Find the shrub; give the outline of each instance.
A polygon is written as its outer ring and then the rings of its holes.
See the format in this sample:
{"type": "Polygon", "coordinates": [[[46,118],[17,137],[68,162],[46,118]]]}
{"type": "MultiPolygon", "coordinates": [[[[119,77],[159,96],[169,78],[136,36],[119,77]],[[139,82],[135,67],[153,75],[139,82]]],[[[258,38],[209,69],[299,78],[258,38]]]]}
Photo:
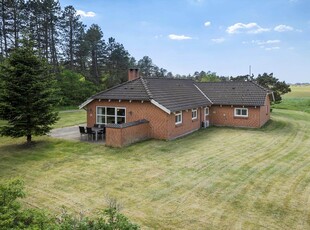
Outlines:
{"type": "Polygon", "coordinates": [[[24,184],[22,180],[18,179],[14,179],[0,185],[0,229],[38,229],[73,230],[100,230],[98,229],[109,230],[115,229],[124,230],[135,230],[139,229],[139,226],[130,222],[129,219],[119,212],[116,207],[110,207],[102,211],[98,217],[94,218],[85,217],[82,215],[75,217],[71,215],[64,209],[58,218],[54,218],[50,215],[41,210],[35,209],[21,209],[21,206],[17,199],[25,197],[24,188],[24,184]]]}

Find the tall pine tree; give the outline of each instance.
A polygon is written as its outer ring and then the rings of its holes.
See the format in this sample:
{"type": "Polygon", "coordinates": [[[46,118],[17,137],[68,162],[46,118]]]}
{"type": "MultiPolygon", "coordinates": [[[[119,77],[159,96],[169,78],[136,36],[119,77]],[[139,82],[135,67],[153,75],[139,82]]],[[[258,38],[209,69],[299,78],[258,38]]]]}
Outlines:
{"type": "Polygon", "coordinates": [[[57,121],[59,115],[53,110],[57,103],[57,98],[55,94],[55,90],[53,77],[50,73],[49,69],[46,63],[35,54],[35,52],[29,42],[24,41],[23,46],[16,49],[6,60],[0,67],[0,75],[2,82],[0,92],[0,118],[8,121],[8,124],[0,128],[0,135],[15,137],[21,137],[25,136],[27,139],[27,143],[30,143],[32,139],[32,135],[43,135],[48,133],[51,129],[51,125],[57,121]]]}

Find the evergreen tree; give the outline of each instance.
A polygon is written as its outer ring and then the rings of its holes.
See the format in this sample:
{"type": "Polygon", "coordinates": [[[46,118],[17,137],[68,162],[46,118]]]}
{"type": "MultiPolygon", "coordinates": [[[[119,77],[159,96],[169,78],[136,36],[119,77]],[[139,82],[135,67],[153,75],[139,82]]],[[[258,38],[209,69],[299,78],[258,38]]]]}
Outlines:
{"type": "Polygon", "coordinates": [[[69,69],[73,70],[77,63],[77,54],[80,52],[78,51],[79,45],[84,39],[84,27],[85,27],[81,21],[80,20],[80,16],[76,14],[76,11],[73,6],[66,6],[62,14],[61,23],[62,47],[64,54],[64,61],[65,65],[69,67],[69,69]]]}
{"type": "Polygon", "coordinates": [[[0,134],[4,136],[18,137],[27,136],[27,143],[30,143],[32,139],[32,135],[43,135],[47,133],[51,130],[51,125],[57,121],[59,115],[54,111],[54,107],[57,103],[57,100],[55,96],[55,90],[53,77],[50,73],[47,64],[36,55],[32,47],[28,42],[24,41],[23,46],[14,50],[1,66],[0,70],[2,82],[0,93],[0,118],[8,121],[8,125],[1,127],[0,134]]]}
{"type": "Polygon", "coordinates": [[[278,79],[273,76],[273,73],[268,74],[266,73],[261,74],[263,75],[259,74],[255,80],[257,81],[257,83],[264,87],[273,91],[275,101],[273,102],[277,104],[280,103],[281,103],[282,99],[281,95],[285,94],[286,93],[291,92],[290,86],[283,81],[282,82],[278,79]]]}
{"type": "Polygon", "coordinates": [[[85,38],[86,44],[88,45],[90,52],[90,57],[91,63],[89,64],[90,68],[90,79],[97,84],[101,83],[100,82],[100,75],[101,75],[104,63],[105,55],[105,43],[103,39],[103,34],[100,27],[98,25],[94,24],[93,25],[92,24],[88,30],[87,30],[85,38]]]}
{"type": "Polygon", "coordinates": [[[32,39],[36,41],[36,47],[39,51],[39,54],[51,63],[55,72],[58,71],[58,60],[59,52],[57,52],[58,45],[59,41],[59,31],[61,12],[60,4],[58,0],[34,0],[27,2],[27,7],[28,17],[27,24],[28,32],[32,37],[32,39]]]}
{"type": "Polygon", "coordinates": [[[108,76],[107,87],[110,87],[123,82],[127,81],[128,75],[128,70],[131,64],[132,64],[136,61],[132,59],[131,60],[127,50],[125,50],[124,46],[121,44],[116,42],[114,38],[109,38],[109,42],[106,46],[107,55],[105,63],[105,71],[108,76]]]}
{"type": "Polygon", "coordinates": [[[144,56],[143,58],[138,61],[138,67],[140,71],[141,75],[142,76],[146,77],[150,77],[153,76],[154,72],[154,65],[151,58],[147,56],[144,56]]]}
{"type": "Polygon", "coordinates": [[[22,31],[25,27],[25,5],[24,0],[0,0],[0,14],[1,22],[0,35],[1,43],[0,41],[2,55],[7,57],[11,49],[18,47],[19,39],[22,31]]]}

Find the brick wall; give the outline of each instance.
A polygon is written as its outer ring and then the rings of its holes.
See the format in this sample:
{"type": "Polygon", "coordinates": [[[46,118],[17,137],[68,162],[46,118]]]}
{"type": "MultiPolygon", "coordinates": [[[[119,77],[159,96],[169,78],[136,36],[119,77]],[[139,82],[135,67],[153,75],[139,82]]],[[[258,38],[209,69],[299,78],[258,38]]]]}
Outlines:
{"type": "Polygon", "coordinates": [[[132,102],[126,101],[110,101],[104,100],[98,101],[100,100],[96,100],[87,105],[87,126],[93,126],[96,122],[96,106],[126,107],[126,123],[144,119],[148,120],[151,123],[149,123],[151,135],[152,138],[161,139],[168,139],[167,123],[169,115],[168,114],[149,102],[133,101],[132,102]]]}
{"type": "Polygon", "coordinates": [[[268,95],[267,94],[265,101],[264,106],[261,106],[260,109],[260,127],[264,125],[270,118],[270,99],[268,95]]]}
{"type": "Polygon", "coordinates": [[[106,128],[106,144],[107,146],[116,147],[122,147],[133,143],[139,141],[148,139],[151,137],[149,121],[148,123],[145,119],[144,121],[140,122],[139,121],[135,122],[130,122],[133,124],[127,123],[126,127],[122,127],[122,125],[108,126],[106,128]]]}
{"type": "MultiPolygon", "coordinates": [[[[182,124],[176,125],[175,122],[175,113],[168,114],[149,102],[131,101],[133,102],[113,100],[109,102],[108,100],[96,100],[87,105],[87,126],[93,126],[96,122],[96,106],[118,107],[122,107],[126,108],[126,123],[144,119],[149,121],[148,127],[149,137],[157,139],[173,139],[187,134],[199,129],[204,118],[204,108],[198,108],[197,115],[197,119],[192,120],[192,110],[190,109],[182,112],[182,124]]],[[[265,101],[265,105],[260,107],[248,107],[248,117],[234,117],[234,108],[237,107],[212,105],[209,111],[209,116],[206,116],[206,120],[210,120],[210,125],[243,127],[260,127],[270,119],[270,103],[268,95],[265,101]],[[267,113],[267,108],[269,108],[267,113]]],[[[107,140],[110,142],[115,142],[117,146],[122,146],[125,141],[121,141],[126,131],[128,135],[137,135],[138,129],[134,128],[127,131],[125,129],[121,132],[112,129],[108,131],[106,137],[111,139],[107,140]]]]}
{"type": "Polygon", "coordinates": [[[126,101],[118,101],[96,100],[87,105],[87,126],[93,126],[96,122],[96,106],[126,107],[126,123],[144,119],[149,120],[150,134],[151,137],[157,139],[164,139],[166,140],[175,138],[181,136],[199,129],[201,124],[202,118],[201,114],[203,110],[202,108],[198,108],[198,116],[196,120],[192,120],[192,110],[183,111],[183,122],[179,125],[175,125],[175,113],[168,114],[149,102],[133,101],[132,102],[126,101]]]}
{"type": "Polygon", "coordinates": [[[182,112],[182,122],[183,123],[175,125],[175,114],[172,113],[169,117],[168,122],[167,131],[168,129],[168,138],[166,139],[174,139],[178,137],[183,136],[197,130],[201,127],[201,123],[203,118],[201,114],[202,108],[198,108],[197,113],[197,119],[192,120],[192,111],[191,109],[183,111],[182,112]]]}
{"type": "Polygon", "coordinates": [[[223,126],[245,127],[251,127],[255,128],[260,127],[261,122],[260,121],[260,111],[261,113],[260,107],[244,107],[248,109],[248,117],[235,117],[234,114],[234,109],[237,108],[243,108],[237,106],[233,107],[229,106],[224,106],[212,105],[210,109],[210,125],[223,126]]]}

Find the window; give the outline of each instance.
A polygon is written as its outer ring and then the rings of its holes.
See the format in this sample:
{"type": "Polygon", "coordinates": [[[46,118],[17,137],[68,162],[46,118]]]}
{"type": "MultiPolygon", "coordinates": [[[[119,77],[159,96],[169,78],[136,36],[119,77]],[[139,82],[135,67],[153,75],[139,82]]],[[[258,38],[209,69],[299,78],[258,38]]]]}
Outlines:
{"type": "Polygon", "coordinates": [[[192,120],[197,119],[197,113],[198,115],[197,109],[192,109],[192,120]]]}
{"type": "Polygon", "coordinates": [[[248,109],[246,108],[235,108],[234,112],[234,116],[239,117],[248,117],[248,109]]]}
{"type": "Polygon", "coordinates": [[[208,116],[209,114],[209,107],[206,107],[205,110],[205,116],[208,116]]]}
{"type": "Polygon", "coordinates": [[[182,122],[182,111],[178,111],[180,112],[176,112],[175,115],[175,124],[178,125],[176,124],[181,124],[182,122]]]}
{"type": "Polygon", "coordinates": [[[106,124],[110,123],[117,124],[121,124],[126,122],[126,112],[125,108],[115,107],[99,107],[98,105],[97,109],[96,118],[96,123],[99,124],[106,124]]]}

